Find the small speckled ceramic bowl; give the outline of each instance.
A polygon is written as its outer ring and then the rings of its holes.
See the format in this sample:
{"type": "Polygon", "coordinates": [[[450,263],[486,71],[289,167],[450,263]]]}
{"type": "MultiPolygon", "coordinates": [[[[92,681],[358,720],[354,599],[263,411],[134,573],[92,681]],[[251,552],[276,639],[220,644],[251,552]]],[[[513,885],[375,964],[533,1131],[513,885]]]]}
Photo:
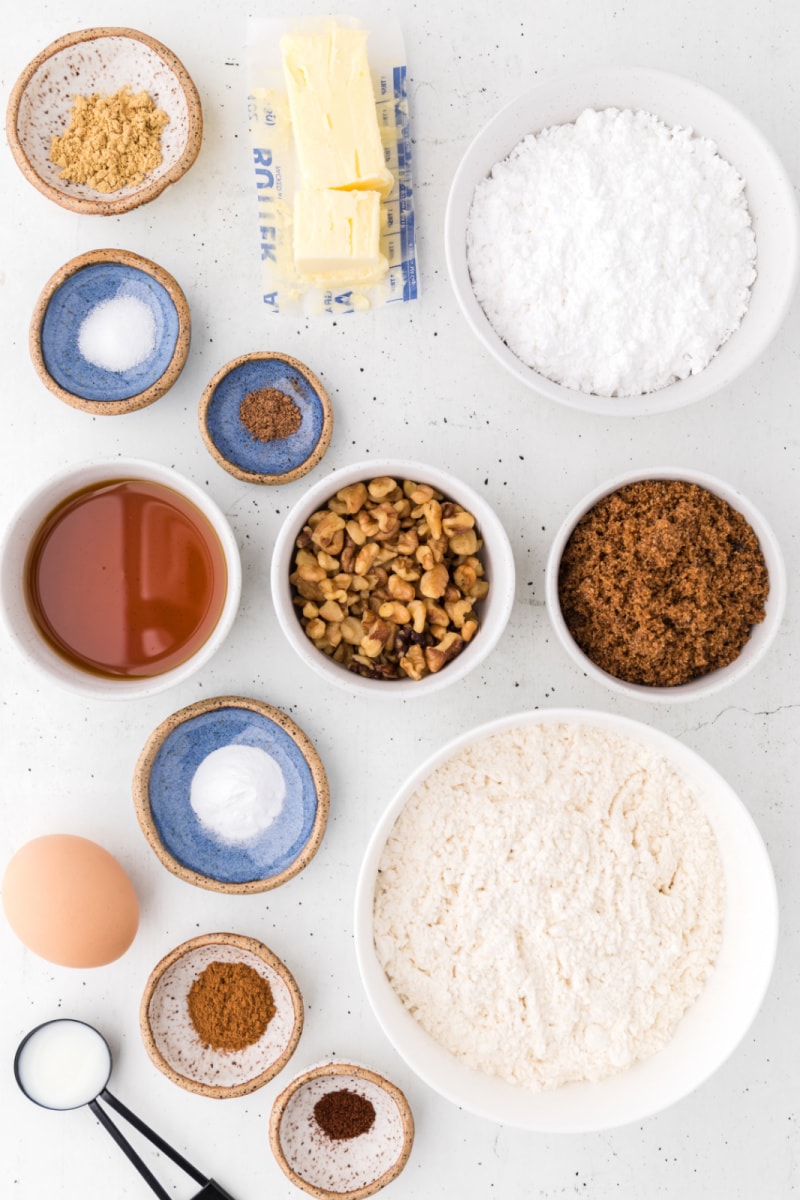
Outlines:
{"type": "Polygon", "coordinates": [[[328,448],[333,428],[333,410],[326,390],[315,374],[295,358],[275,352],[255,352],[237,358],[226,364],[215,374],[204,391],[199,405],[199,425],[206,447],[221,467],[242,481],[260,484],[283,484],[303,476],[317,465],[328,448]],[[286,394],[300,411],[301,423],[296,432],[284,438],[264,441],[253,436],[240,419],[240,406],[248,393],[271,387],[286,394]]]}
{"type": "Polygon", "coordinates": [[[23,71],[11,91],[7,113],[6,129],[11,152],[24,175],[40,192],[63,207],[79,213],[110,215],[123,213],[152,200],[184,174],[194,163],[202,142],[203,120],[199,95],[185,67],[167,47],[145,34],[129,28],[89,28],[67,34],[44,49],[23,71]],[[87,184],[72,183],[59,178],[60,168],[50,161],[52,137],[63,134],[69,124],[74,95],[113,94],[126,84],[134,94],[144,90],[170,118],[161,135],[162,162],[140,182],[105,195],[87,184]]]}
{"type": "Polygon", "coordinates": [[[252,1093],[270,1080],[286,1065],[295,1050],[303,1028],[303,1005],[301,993],[289,969],[264,945],[255,939],[231,933],[205,934],[181,944],[160,961],[147,981],[140,1008],[140,1024],[144,1045],[152,1061],[172,1082],[192,1092],[211,1098],[231,1098],[252,1093]],[[260,1040],[239,1051],[216,1050],[200,1041],[189,1014],[188,994],[195,981],[211,963],[242,963],[254,969],[270,986],[276,1010],[260,1040]]]}
{"type": "Polygon", "coordinates": [[[190,313],[184,293],[170,273],[149,260],[129,251],[111,249],[90,251],[67,262],[49,279],[37,302],[30,325],[29,348],[36,371],[47,388],[60,399],[78,409],[96,415],[118,415],[144,408],[164,395],[177,380],[186,362],[190,340],[190,313]],[[152,351],[142,362],[124,371],[109,371],[85,358],[78,347],[82,323],[101,304],[121,298],[134,298],[146,305],[153,317],[154,342],[152,351]]]}
{"type": "Polygon", "coordinates": [[[361,1200],[374,1194],[393,1181],[403,1169],[411,1152],[414,1135],[414,1121],[407,1101],[401,1090],[380,1075],[366,1068],[346,1063],[325,1063],[303,1073],[293,1080],[274,1102],[270,1120],[270,1144],[277,1161],[291,1182],[319,1200],[361,1200]],[[359,1095],[373,1105],[375,1115],[372,1127],[354,1138],[334,1138],[325,1133],[314,1114],[314,1107],[327,1094],[344,1090],[359,1095]]]}
{"type": "Polygon", "coordinates": [[[315,855],[325,830],[329,808],[329,787],[324,767],[311,741],[285,713],[260,701],[234,696],[224,696],[196,703],[178,711],[161,723],[149,738],[139,757],[133,780],[134,804],[143,833],[164,866],[184,881],[213,891],[247,894],[271,890],[297,875],[315,855]],[[248,842],[225,842],[200,822],[191,805],[191,784],[199,765],[213,752],[230,745],[254,747],[264,752],[280,768],[286,790],[278,815],[264,831],[248,842]]]}

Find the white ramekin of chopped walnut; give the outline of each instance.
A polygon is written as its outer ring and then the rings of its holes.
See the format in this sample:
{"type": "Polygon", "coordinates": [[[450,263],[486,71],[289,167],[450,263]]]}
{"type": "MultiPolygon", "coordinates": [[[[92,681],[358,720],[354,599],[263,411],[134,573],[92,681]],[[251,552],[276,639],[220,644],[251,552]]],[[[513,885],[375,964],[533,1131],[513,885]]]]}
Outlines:
{"type": "Polygon", "coordinates": [[[504,631],[514,599],[515,569],[509,538],[494,511],[476,491],[445,471],[415,462],[389,459],[357,463],[329,474],[306,493],[290,513],[277,537],[272,562],[271,581],[274,606],[283,632],[304,662],[321,676],[353,692],[404,697],[438,690],[463,677],[487,657],[504,631]]]}

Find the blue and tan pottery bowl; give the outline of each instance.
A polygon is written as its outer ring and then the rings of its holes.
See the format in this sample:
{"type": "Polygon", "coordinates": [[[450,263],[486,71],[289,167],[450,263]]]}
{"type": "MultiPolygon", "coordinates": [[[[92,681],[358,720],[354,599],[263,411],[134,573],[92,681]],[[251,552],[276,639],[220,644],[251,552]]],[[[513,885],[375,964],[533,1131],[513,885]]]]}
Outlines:
{"type": "Polygon", "coordinates": [[[151,735],[141,753],[134,773],[133,790],[135,807],[142,830],[162,864],[181,879],[198,887],[226,893],[250,894],[270,890],[291,879],[309,863],[319,847],[326,825],[329,807],[329,789],[325,769],[311,741],[285,713],[260,701],[234,696],[223,696],[195,703],[169,716],[151,735]],[[192,779],[203,760],[213,752],[228,745],[251,746],[262,750],[278,764],[287,788],[279,814],[264,832],[247,843],[234,843],[218,837],[200,822],[190,803],[192,779]]]}
{"type": "Polygon", "coordinates": [[[154,199],[189,170],[200,151],[203,129],[202,108],[198,92],[183,64],[167,47],[144,33],[128,28],[105,27],[84,29],[67,34],[48,46],[25,67],[11,91],[7,111],[6,132],[14,159],[27,180],[49,199],[73,212],[100,215],[114,215],[126,212],[154,199]],[[127,84],[134,93],[145,91],[170,118],[161,135],[162,162],[141,180],[111,193],[102,193],[87,183],[68,182],[60,178],[60,168],[49,159],[53,135],[62,135],[69,124],[74,95],[111,95],[127,84]]]}
{"type": "Polygon", "coordinates": [[[62,266],[46,284],[36,304],[30,327],[29,347],[34,366],[42,382],[58,398],[76,408],[95,415],[120,415],[146,407],[164,395],[178,379],[188,356],[190,340],[190,313],[184,293],[171,275],[155,263],[127,250],[101,249],[82,254],[62,266]],[[153,350],[143,362],[125,371],[112,371],[96,366],[80,353],[79,336],[82,323],[98,305],[118,297],[133,297],[147,305],[153,317],[155,333],[153,350]]]}
{"type": "Polygon", "coordinates": [[[209,382],[200,401],[199,412],[200,431],[207,448],[219,465],[240,480],[258,484],[283,484],[303,476],[317,465],[328,448],[333,428],[333,411],[329,397],[319,378],[296,358],[276,352],[254,352],[237,358],[224,365],[209,382]],[[300,411],[301,421],[298,430],[287,437],[266,441],[254,437],[240,418],[240,405],[250,392],[272,388],[284,393],[300,411]]]}

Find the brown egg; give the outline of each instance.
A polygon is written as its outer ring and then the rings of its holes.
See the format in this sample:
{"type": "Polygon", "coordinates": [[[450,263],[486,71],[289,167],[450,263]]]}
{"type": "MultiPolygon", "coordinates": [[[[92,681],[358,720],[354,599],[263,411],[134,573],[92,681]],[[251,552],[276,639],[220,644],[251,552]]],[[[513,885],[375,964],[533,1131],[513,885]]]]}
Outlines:
{"type": "Polygon", "coordinates": [[[98,844],[78,836],[59,834],[37,838],[22,846],[8,864],[3,881],[3,906],[11,928],[27,947],[48,961],[65,966],[81,968],[105,965],[121,956],[130,946],[138,928],[138,901],[129,877],[114,857],[98,844]]]}

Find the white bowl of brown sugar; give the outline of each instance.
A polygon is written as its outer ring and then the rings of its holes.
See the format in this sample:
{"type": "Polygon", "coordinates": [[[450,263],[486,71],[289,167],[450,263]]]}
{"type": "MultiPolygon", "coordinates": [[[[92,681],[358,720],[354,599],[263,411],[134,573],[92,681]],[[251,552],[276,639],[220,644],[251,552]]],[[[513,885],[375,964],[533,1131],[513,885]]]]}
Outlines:
{"type": "Polygon", "coordinates": [[[553,541],[546,567],[546,606],[558,640],[583,673],[619,693],[659,703],[704,698],[742,679],[765,656],[780,626],[786,599],[786,569],[778,542],[765,517],[737,488],[705,473],[683,468],[665,467],[633,471],[597,487],[570,512],[553,541]]]}

